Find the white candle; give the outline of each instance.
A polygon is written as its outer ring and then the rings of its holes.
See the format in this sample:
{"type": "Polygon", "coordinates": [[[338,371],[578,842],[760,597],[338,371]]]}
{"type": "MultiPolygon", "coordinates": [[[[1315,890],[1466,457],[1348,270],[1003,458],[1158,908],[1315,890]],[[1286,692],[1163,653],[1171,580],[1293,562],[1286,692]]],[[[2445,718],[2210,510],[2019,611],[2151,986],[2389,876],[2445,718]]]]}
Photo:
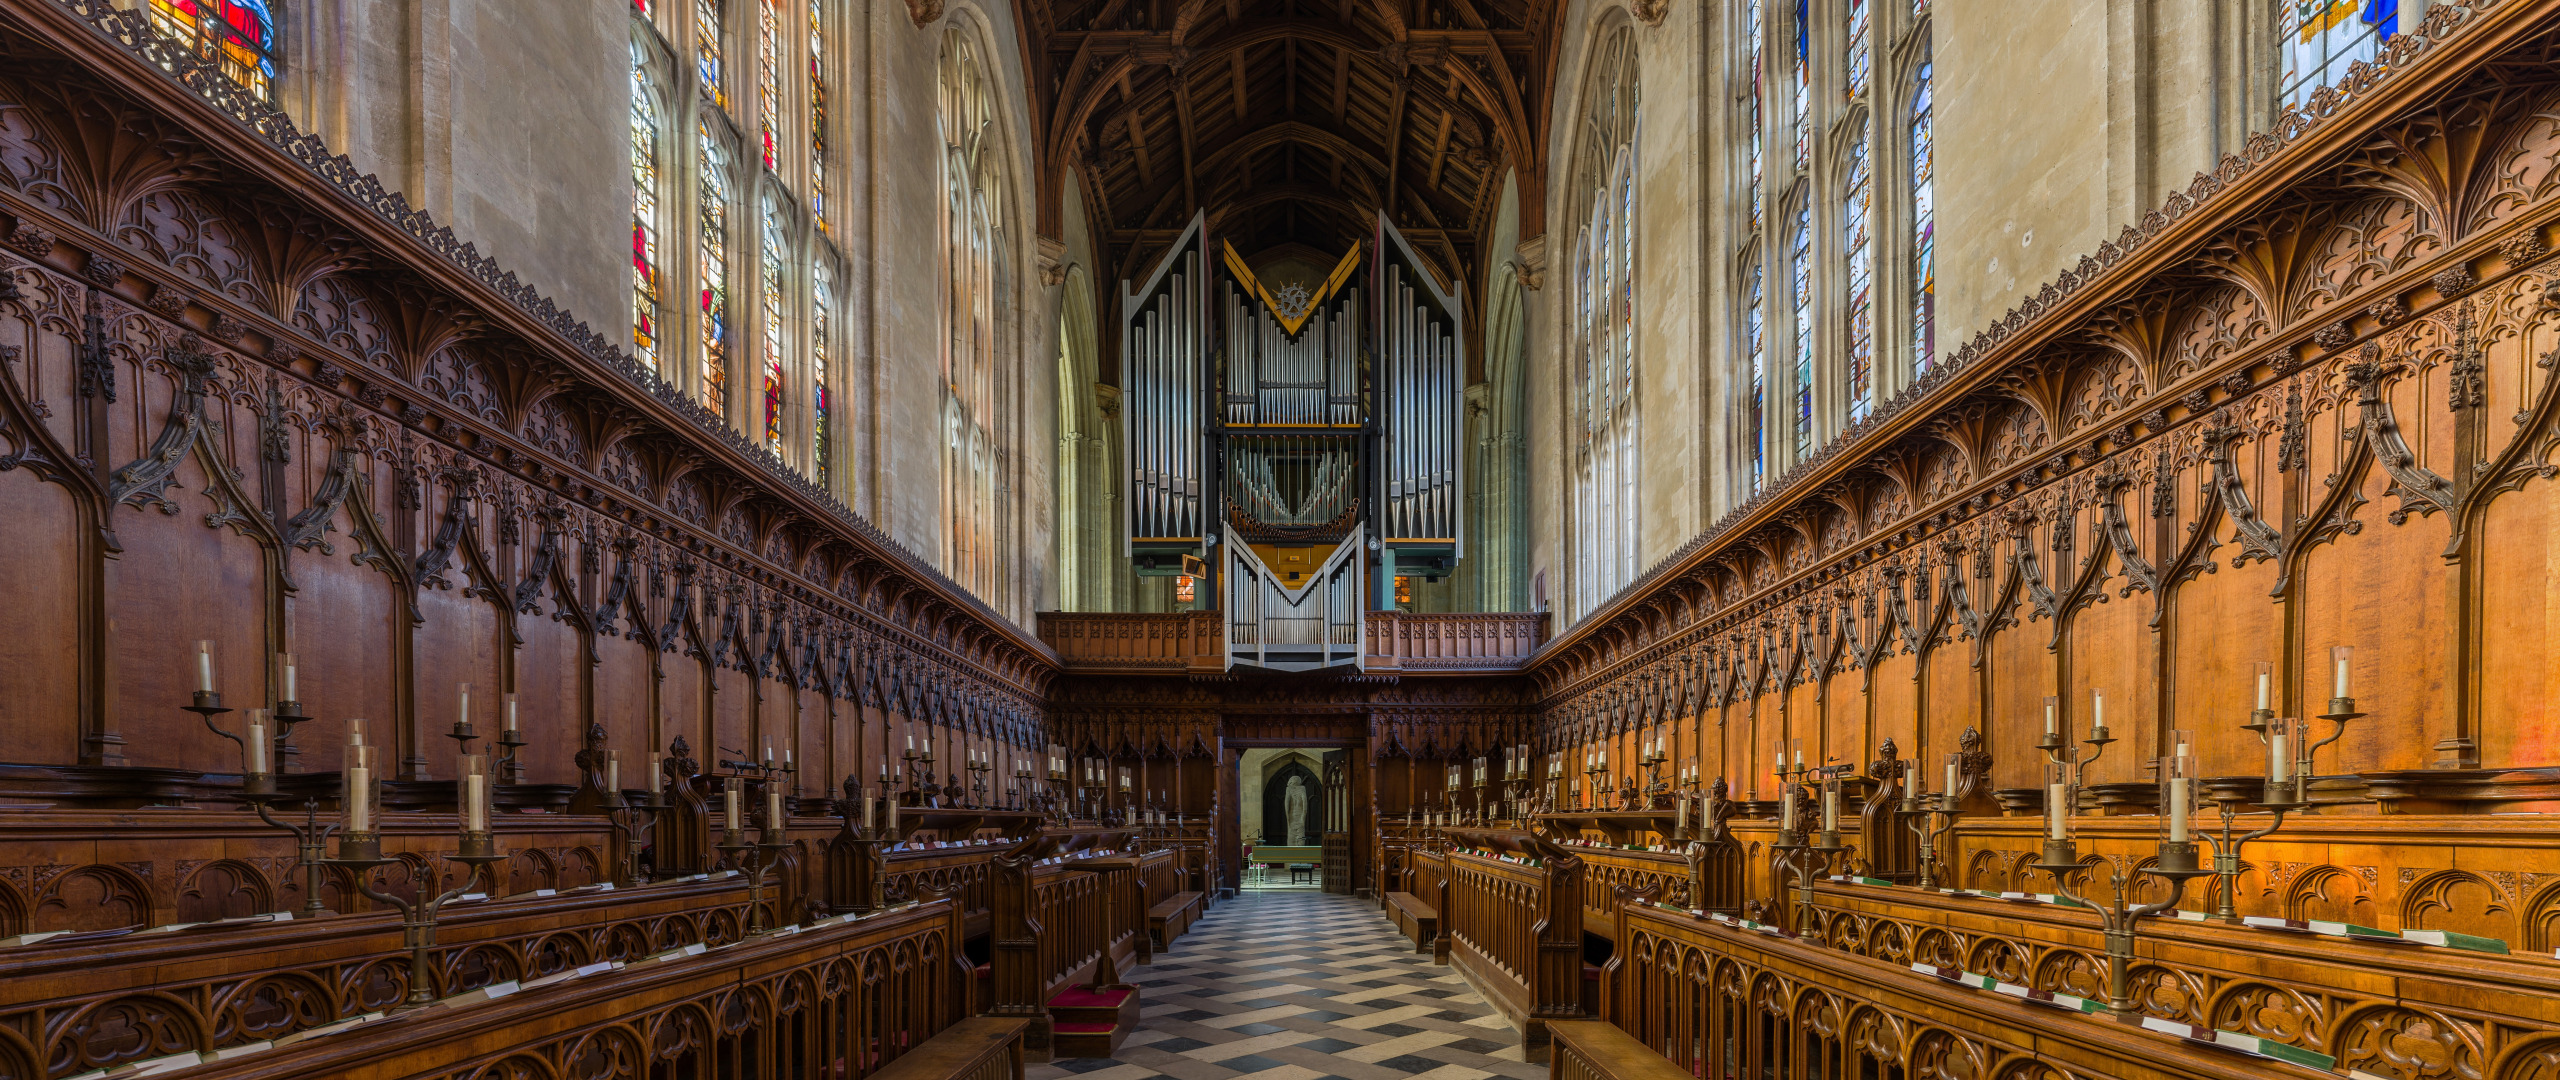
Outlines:
{"type": "Polygon", "coordinates": [[[619,794],[621,788],[619,777],[619,767],[618,756],[609,755],[606,762],[607,767],[606,792],[619,794]]]}
{"type": "Polygon", "coordinates": [[[653,751],[649,756],[649,782],[650,790],[653,796],[661,794],[663,790],[663,772],[661,754],[653,751]]]}
{"type": "Polygon", "coordinates": [[[724,789],[724,824],[727,831],[736,832],[741,829],[740,789],[733,784],[724,789]]]}
{"type": "Polygon", "coordinates": [[[2050,696],[2046,701],[2044,730],[2046,735],[2051,736],[2058,734],[2058,717],[2056,704],[2050,696]]]}
{"type": "Polygon", "coordinates": [[[199,690],[208,693],[215,692],[210,641],[198,641],[196,655],[199,679],[199,690]]]}
{"type": "Polygon", "coordinates": [[[2104,702],[2103,691],[2092,689],[2092,719],[2091,724],[2093,735],[2097,731],[2105,728],[2103,709],[2104,702]]]}
{"type": "Polygon", "coordinates": [[[793,762],[791,746],[786,745],[782,751],[782,766],[787,771],[792,770],[793,762]]]}
{"type": "Polygon", "coordinates": [[[1685,798],[1677,801],[1677,828],[1685,831],[1688,812],[1688,802],[1685,798]]]}
{"type": "Polygon", "coordinates": [[[2271,674],[2266,670],[2262,669],[2257,673],[2256,686],[2256,709],[2261,711],[2270,709],[2271,685],[2271,674]]]}
{"type": "Polygon", "coordinates": [[[774,765],[774,751],[770,742],[766,742],[762,748],[761,764],[768,769],[774,765]]]}
{"type": "Polygon", "coordinates": [[[766,829],[780,830],[785,824],[783,808],[782,794],[778,787],[769,785],[767,790],[766,829]]]}
{"type": "Polygon", "coordinates": [[[2058,840],[2065,839],[2065,819],[2069,809],[2066,805],[2066,784],[2052,783],[2047,786],[2047,799],[2048,839],[2058,840]]]}
{"type": "Polygon", "coordinates": [[[1839,807],[1838,789],[1826,786],[1823,795],[1823,829],[1827,832],[1834,832],[1838,831],[1839,807]]]}
{"type": "Polygon", "coordinates": [[[897,835],[899,827],[900,804],[895,800],[894,796],[883,795],[888,801],[887,824],[887,831],[892,838],[897,835]]]}
{"type": "Polygon", "coordinates": [[[371,831],[369,796],[370,770],[360,766],[348,768],[346,776],[347,831],[353,833],[366,833],[371,831]]]}
{"type": "Polygon", "coordinates": [[[2333,651],[2334,658],[2333,697],[2344,698],[2349,696],[2349,657],[2346,650],[2342,648],[2333,651]]]}
{"type": "Polygon", "coordinates": [[[483,794],[486,777],[478,772],[464,776],[465,830],[472,832],[487,832],[486,814],[483,794]]]}
{"type": "Polygon", "coordinates": [[[507,696],[504,719],[504,732],[513,733],[518,730],[517,719],[517,700],[513,694],[507,696]]]}
{"type": "Polygon", "coordinates": [[[1958,764],[1952,760],[1946,765],[1944,786],[1941,792],[1951,800],[1956,796],[1960,777],[1958,764]]]}
{"type": "Polygon", "coordinates": [[[457,726],[468,727],[470,720],[470,688],[468,683],[459,684],[458,695],[458,705],[457,726]]]}
{"type": "Polygon", "coordinates": [[[1793,785],[1789,785],[1784,792],[1783,809],[1780,823],[1782,831],[1792,831],[1797,817],[1797,801],[1798,793],[1793,785]]]}
{"type": "Polygon", "coordinates": [[[282,681],[283,685],[283,691],[282,700],[298,702],[297,685],[297,665],[289,661],[284,664],[282,681]]]}
{"type": "Polygon", "coordinates": [[[2290,750],[2290,735],[2282,729],[2270,732],[2269,740],[2270,754],[2268,777],[2272,781],[2281,782],[2291,779],[2293,762],[2290,750]]]}
{"type": "Polygon", "coordinates": [[[244,742],[245,772],[250,775],[260,775],[269,772],[267,755],[269,742],[265,710],[252,710],[248,717],[244,742]]]}
{"type": "Polygon", "coordinates": [[[2170,782],[2170,842],[2184,843],[2189,840],[2190,825],[2189,820],[2189,779],[2175,776],[2170,782]]]}
{"type": "Polygon", "coordinates": [[[863,816],[862,827],[867,831],[873,827],[874,821],[874,800],[866,795],[862,799],[862,810],[863,816]]]}

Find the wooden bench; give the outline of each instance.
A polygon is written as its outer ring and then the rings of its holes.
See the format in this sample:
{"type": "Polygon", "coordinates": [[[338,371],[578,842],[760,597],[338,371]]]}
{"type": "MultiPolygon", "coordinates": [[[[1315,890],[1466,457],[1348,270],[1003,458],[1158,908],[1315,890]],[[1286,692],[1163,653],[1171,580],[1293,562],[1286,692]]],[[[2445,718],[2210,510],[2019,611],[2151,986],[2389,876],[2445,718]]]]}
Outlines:
{"type": "Polygon", "coordinates": [[[1439,914],[1436,908],[1420,897],[1408,892],[1392,892],[1386,897],[1390,912],[1400,931],[1414,940],[1417,952],[1431,952],[1439,931],[1439,914]]]}
{"type": "Polygon", "coordinates": [[[959,1021],[872,1074],[869,1080],[1024,1080],[1024,1036],[1030,1022],[1019,1018],[975,1017],[959,1021]]]}
{"type": "Polygon", "coordinates": [[[1153,905],[1148,912],[1147,923],[1150,940],[1153,950],[1160,952],[1168,950],[1171,943],[1185,932],[1202,914],[1205,894],[1194,889],[1173,893],[1153,905]]]}
{"type": "Polygon", "coordinates": [[[1613,1024],[1602,1021],[1554,1021],[1547,1026],[1554,1039],[1550,1055],[1550,1080],[1692,1080],[1690,1073],[1613,1024]]]}

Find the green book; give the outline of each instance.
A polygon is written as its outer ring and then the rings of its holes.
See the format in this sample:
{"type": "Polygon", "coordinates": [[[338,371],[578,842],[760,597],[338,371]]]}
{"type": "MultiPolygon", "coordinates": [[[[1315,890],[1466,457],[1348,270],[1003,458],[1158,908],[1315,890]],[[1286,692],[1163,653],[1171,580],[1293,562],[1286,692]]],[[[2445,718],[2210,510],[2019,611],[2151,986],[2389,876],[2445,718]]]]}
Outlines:
{"type": "Polygon", "coordinates": [[[2502,940],[2468,935],[2448,931],[2432,930],[2411,930],[2401,932],[2398,936],[2403,939],[2436,946],[2503,955],[2511,952],[2508,943],[2502,940]]]}

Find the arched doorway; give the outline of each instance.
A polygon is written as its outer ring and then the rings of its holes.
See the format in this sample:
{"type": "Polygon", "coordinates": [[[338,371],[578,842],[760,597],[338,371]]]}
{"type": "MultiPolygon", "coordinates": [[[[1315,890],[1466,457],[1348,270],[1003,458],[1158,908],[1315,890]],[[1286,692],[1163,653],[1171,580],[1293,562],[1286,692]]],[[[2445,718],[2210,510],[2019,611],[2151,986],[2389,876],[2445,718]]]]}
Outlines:
{"type": "MultiPolygon", "coordinates": [[[[1237,759],[1239,834],[1247,850],[1241,888],[1289,888],[1338,890],[1348,882],[1327,879],[1328,850],[1347,837],[1347,804],[1327,783],[1342,771],[1331,759],[1347,756],[1344,751],[1315,748],[1248,748],[1237,759]]],[[[1346,872],[1338,869],[1331,877],[1342,878],[1346,872]]]]}

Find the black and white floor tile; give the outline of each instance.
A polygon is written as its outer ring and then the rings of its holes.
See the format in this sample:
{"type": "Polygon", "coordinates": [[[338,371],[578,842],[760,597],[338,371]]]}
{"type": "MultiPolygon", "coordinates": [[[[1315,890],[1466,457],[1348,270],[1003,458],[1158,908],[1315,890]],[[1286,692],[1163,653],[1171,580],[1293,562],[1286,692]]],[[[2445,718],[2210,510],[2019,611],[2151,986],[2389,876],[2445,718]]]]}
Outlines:
{"type": "Polygon", "coordinates": [[[1545,1080],[1547,1066],[1523,1062],[1518,1033],[1450,968],[1433,965],[1428,954],[1418,954],[1372,901],[1312,891],[1249,890],[1215,908],[1154,963],[1128,973],[1143,990],[1143,1020],[1114,1059],[1069,1060],[1029,1067],[1027,1080],[1226,1080],[1247,1076],[1260,1080],[1545,1080]]]}

